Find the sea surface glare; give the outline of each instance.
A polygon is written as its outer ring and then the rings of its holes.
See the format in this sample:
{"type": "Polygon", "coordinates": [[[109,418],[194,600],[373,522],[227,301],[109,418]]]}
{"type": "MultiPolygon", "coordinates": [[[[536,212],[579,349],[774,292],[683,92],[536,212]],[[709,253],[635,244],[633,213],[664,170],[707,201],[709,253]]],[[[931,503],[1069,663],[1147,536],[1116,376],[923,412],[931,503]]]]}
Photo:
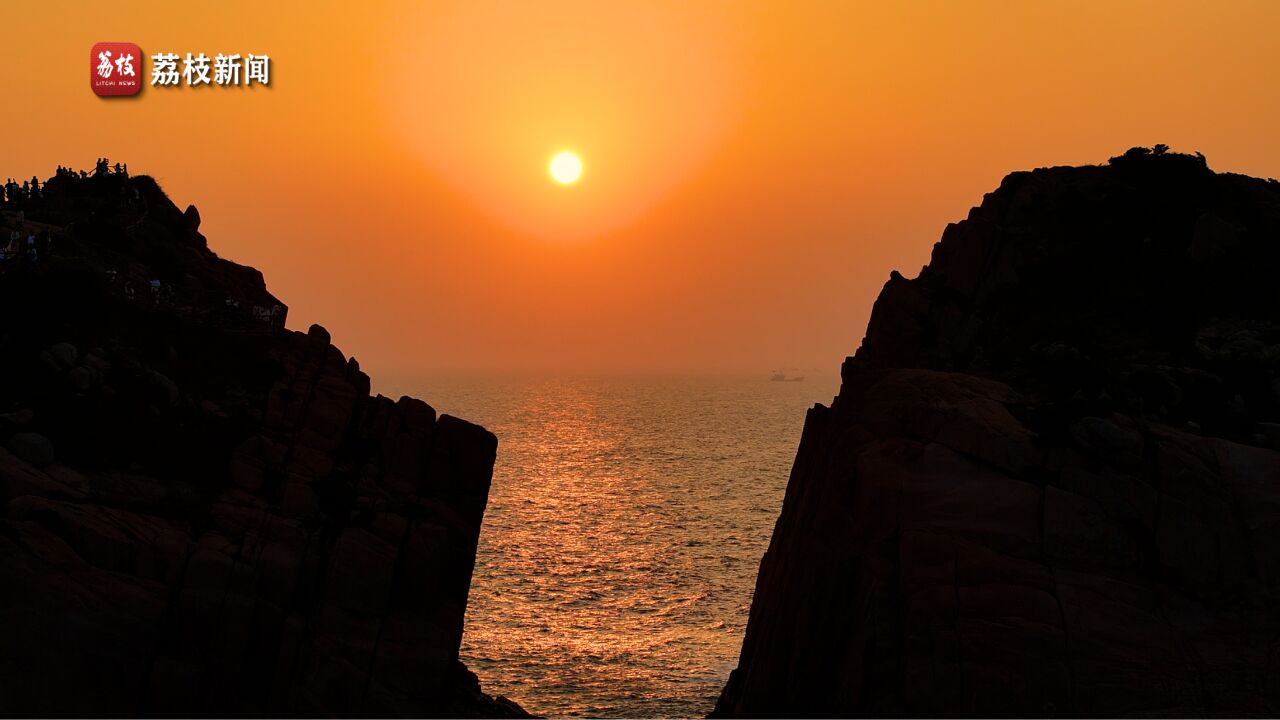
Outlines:
{"type": "Polygon", "coordinates": [[[506,695],[534,713],[549,716],[702,717],[711,709],[738,657],[758,568],[778,515],[808,406],[830,402],[839,381],[811,375],[804,382],[771,382],[765,377],[512,378],[479,376],[419,378],[387,388],[427,399],[436,409],[483,425],[499,437],[497,461],[466,613],[461,659],[478,675],[486,692],[506,695]]]}

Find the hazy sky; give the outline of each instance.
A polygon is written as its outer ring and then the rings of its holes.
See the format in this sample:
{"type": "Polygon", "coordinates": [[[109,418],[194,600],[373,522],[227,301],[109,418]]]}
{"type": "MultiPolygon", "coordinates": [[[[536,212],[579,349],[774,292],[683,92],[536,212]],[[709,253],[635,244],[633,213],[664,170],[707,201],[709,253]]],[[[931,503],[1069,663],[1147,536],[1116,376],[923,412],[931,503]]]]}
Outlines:
{"type": "Polygon", "coordinates": [[[962,218],[1009,170],[1098,162],[1137,143],[1203,151],[1214,169],[1280,176],[1280,2],[1141,2],[929,3],[693,2],[632,4],[540,1],[507,3],[19,2],[0,7],[4,122],[0,140],[0,175],[47,176],[58,163],[88,168],[102,154],[158,178],[176,203],[198,205],[211,246],[222,256],[261,268],[271,290],[290,305],[290,327],[319,322],[373,374],[447,370],[768,370],[801,366],[833,374],[863,335],[871,304],[892,268],[914,277],[947,223],[962,218]],[[137,42],[145,52],[264,53],[272,57],[271,88],[146,88],[136,100],[98,99],[88,89],[88,48],[105,40],[137,42]],[[565,189],[547,180],[546,161],[565,147],[579,152],[587,169],[580,183],[565,189]]]}

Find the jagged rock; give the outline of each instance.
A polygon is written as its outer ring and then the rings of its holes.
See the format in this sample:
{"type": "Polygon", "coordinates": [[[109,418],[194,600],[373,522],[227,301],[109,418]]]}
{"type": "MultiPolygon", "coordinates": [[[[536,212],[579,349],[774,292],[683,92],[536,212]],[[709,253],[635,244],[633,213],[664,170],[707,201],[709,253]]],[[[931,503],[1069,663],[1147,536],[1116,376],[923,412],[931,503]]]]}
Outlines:
{"type": "Polygon", "coordinates": [[[0,449],[0,666],[0,707],[13,716],[519,716],[519,706],[486,696],[457,660],[470,579],[497,441],[482,428],[437,413],[423,401],[369,397],[369,378],[315,325],[307,334],[283,330],[283,309],[265,323],[248,309],[284,307],[267,292],[260,273],[218,258],[204,247],[194,206],[182,214],[150,178],[109,176],[88,181],[50,180],[41,212],[58,229],[52,254],[36,265],[12,264],[0,276],[0,305],[25,309],[6,321],[0,352],[0,449]]]}
{"type": "Polygon", "coordinates": [[[329,332],[322,326],[318,324],[312,324],[309,328],[307,334],[314,344],[322,347],[329,344],[331,339],[329,332]]]}
{"type": "Polygon", "coordinates": [[[1273,437],[1280,422],[1280,395],[1274,391],[1280,360],[1280,185],[1210,171],[1199,157],[1133,151],[1102,167],[1053,168],[1009,175],[964,221],[949,226],[919,278],[893,274],[875,304],[862,347],[842,366],[842,387],[832,406],[810,410],[780,516],[761,566],[739,664],[716,705],[714,716],[1271,716],[1280,713],[1280,667],[1275,663],[1280,614],[1280,456],[1273,437]]]}

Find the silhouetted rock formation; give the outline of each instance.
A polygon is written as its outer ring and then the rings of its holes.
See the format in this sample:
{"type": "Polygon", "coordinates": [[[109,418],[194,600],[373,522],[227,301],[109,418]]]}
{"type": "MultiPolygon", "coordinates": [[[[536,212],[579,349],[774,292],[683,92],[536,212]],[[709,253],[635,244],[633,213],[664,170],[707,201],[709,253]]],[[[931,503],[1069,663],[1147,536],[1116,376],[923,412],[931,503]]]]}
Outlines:
{"type": "Polygon", "coordinates": [[[50,232],[50,247],[0,262],[0,509],[0,709],[6,715],[133,716],[305,715],[310,716],[507,716],[523,714],[513,703],[485,696],[458,658],[467,595],[497,444],[492,434],[411,398],[369,397],[370,379],[337,349],[318,325],[303,333],[283,330],[285,308],[266,291],[260,272],[217,258],[206,246],[195,207],[180,212],[150,178],[112,174],[84,177],[59,171],[38,199],[6,204],[1,233],[28,232],[50,232]]]}
{"type": "Polygon", "coordinates": [[[861,349],[843,365],[841,390],[830,409],[819,405],[809,412],[782,511],[760,570],[741,658],[715,709],[715,716],[872,715],[977,716],[1274,716],[1280,713],[1280,210],[1280,183],[1209,171],[1202,158],[1133,149],[1104,167],[1052,168],[1011,174],[964,221],[948,227],[918,279],[893,274],[877,301],[861,349]]]}

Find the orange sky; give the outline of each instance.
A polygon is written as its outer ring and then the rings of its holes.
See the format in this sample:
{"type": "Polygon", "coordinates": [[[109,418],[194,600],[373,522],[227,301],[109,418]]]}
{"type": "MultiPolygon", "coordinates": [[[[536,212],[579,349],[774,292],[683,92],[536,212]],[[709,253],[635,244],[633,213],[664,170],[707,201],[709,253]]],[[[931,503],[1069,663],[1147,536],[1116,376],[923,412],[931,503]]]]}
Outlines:
{"type": "Polygon", "coordinates": [[[0,175],[49,175],[57,163],[88,167],[102,154],[157,177],[178,204],[197,203],[212,247],[226,257],[258,267],[290,309],[292,328],[321,321],[373,376],[453,369],[557,370],[768,371],[777,367],[817,368],[832,375],[861,338],[872,301],[892,268],[915,275],[947,222],[959,219],[1011,169],[1099,162],[1137,143],[1203,151],[1215,169],[1280,176],[1280,2],[941,2],[934,3],[698,2],[624,4],[583,2],[336,3],[20,2],[0,8],[5,123],[0,138],[0,175]],[[87,87],[87,49],[103,39],[137,42],[145,52],[266,53],[273,58],[271,88],[146,88],[137,100],[99,100],[87,87]],[[587,168],[581,184],[565,189],[547,181],[546,160],[562,147],[578,150],[587,168]]]}

